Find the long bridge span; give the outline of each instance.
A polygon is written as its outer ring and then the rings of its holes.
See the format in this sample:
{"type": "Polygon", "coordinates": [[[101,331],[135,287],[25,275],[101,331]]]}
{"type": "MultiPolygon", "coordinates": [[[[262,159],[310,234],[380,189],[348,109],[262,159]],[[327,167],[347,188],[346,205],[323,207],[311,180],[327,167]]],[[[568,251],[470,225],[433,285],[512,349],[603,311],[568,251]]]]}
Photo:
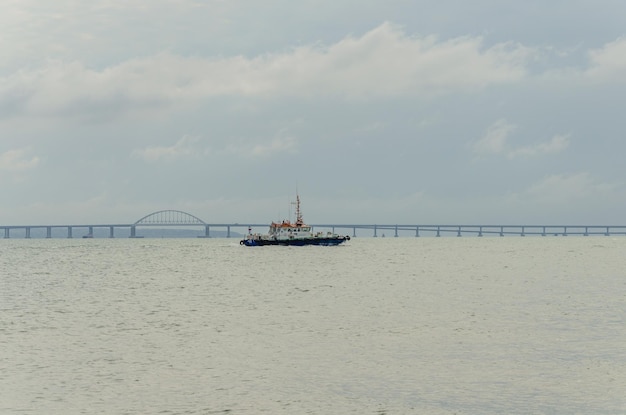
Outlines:
{"type": "MultiPolygon", "coordinates": [[[[323,223],[311,225],[318,230],[330,230],[334,232],[356,236],[384,237],[389,236],[397,237],[402,236],[433,236],[437,237],[446,236],[497,236],[501,237],[510,236],[609,236],[626,235],[626,226],[620,225],[467,225],[391,224],[338,224],[323,223]]],[[[132,223],[37,225],[0,225],[0,234],[6,239],[13,237],[40,237],[47,238],[58,237],[59,233],[68,238],[78,237],[91,238],[95,236],[94,231],[98,230],[107,237],[114,238],[116,233],[122,232],[132,238],[142,238],[141,229],[152,228],[194,228],[199,230],[198,237],[210,238],[212,230],[216,230],[230,239],[235,232],[237,236],[248,233],[249,229],[259,232],[264,231],[268,224],[246,223],[208,223],[196,216],[179,210],[161,210],[147,215],[132,223]]]]}

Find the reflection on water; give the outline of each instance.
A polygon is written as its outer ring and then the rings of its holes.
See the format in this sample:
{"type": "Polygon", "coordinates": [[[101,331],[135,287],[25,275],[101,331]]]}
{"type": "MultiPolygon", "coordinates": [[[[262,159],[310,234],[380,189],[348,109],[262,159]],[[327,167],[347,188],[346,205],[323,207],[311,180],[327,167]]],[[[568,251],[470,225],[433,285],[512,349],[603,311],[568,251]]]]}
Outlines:
{"type": "Polygon", "coordinates": [[[0,413],[47,414],[103,413],[244,414],[354,413],[359,414],[616,414],[626,412],[626,332],[624,328],[626,291],[626,238],[357,238],[340,247],[276,247],[246,248],[229,239],[173,240],[0,240],[0,413]]]}

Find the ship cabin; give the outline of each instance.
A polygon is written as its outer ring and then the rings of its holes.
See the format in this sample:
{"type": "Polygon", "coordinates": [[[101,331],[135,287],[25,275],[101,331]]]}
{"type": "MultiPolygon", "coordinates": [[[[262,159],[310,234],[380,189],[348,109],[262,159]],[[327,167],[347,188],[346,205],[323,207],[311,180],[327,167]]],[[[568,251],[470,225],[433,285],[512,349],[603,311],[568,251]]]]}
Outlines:
{"type": "Polygon", "coordinates": [[[286,220],[279,223],[272,222],[270,226],[269,232],[269,236],[273,237],[282,238],[294,238],[311,237],[311,226],[305,224],[298,221],[295,223],[286,220]]]}

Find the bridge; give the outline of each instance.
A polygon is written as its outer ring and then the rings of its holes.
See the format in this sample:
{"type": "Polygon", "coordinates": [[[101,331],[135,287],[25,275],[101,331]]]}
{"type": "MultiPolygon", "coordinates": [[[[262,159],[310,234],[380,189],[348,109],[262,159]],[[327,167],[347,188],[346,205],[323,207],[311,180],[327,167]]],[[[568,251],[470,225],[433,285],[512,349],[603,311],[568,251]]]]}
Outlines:
{"type": "MultiPolygon", "coordinates": [[[[312,224],[312,228],[331,230],[338,233],[350,233],[355,237],[363,234],[375,237],[424,236],[479,236],[593,236],[597,235],[606,236],[626,235],[626,226],[618,225],[431,225],[410,224],[406,225],[392,224],[326,224],[312,224]]],[[[14,225],[0,226],[0,234],[9,239],[17,233],[24,238],[38,237],[50,238],[60,233],[68,238],[72,238],[80,232],[82,238],[94,238],[94,230],[101,229],[110,238],[115,238],[115,232],[123,232],[131,238],[143,238],[139,229],[155,227],[192,228],[199,229],[198,237],[207,238],[211,237],[211,230],[219,229],[221,234],[225,234],[229,239],[235,229],[238,234],[246,234],[250,228],[265,229],[269,224],[241,223],[208,223],[196,216],[179,210],[161,210],[147,215],[132,223],[40,225],[14,225]]]]}
{"type": "Polygon", "coordinates": [[[418,237],[423,235],[440,237],[445,236],[498,236],[502,237],[508,236],[583,236],[601,235],[605,236],[626,235],[626,226],[618,225],[494,225],[417,225],[413,224],[407,225],[342,225],[320,224],[314,226],[320,228],[343,229],[350,229],[355,237],[357,229],[365,229],[371,231],[373,237],[386,236],[385,230],[395,237],[412,235],[418,237]]]}

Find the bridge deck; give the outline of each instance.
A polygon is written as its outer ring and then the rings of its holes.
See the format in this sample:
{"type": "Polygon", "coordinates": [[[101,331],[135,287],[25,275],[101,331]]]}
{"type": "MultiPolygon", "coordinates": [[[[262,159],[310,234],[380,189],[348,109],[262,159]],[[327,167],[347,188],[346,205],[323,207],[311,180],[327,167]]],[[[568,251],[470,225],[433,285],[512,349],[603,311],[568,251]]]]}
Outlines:
{"type": "MultiPolygon", "coordinates": [[[[457,225],[373,224],[312,224],[313,228],[320,230],[328,229],[338,233],[350,233],[354,236],[397,236],[501,236],[609,236],[626,235],[626,226],[620,225],[457,225]]],[[[160,227],[169,228],[191,228],[200,229],[200,237],[211,237],[211,232],[217,230],[231,238],[233,230],[239,235],[246,234],[249,228],[261,233],[267,229],[268,224],[226,223],[212,223],[198,222],[194,216],[194,221],[180,222],[166,222],[140,221],[130,224],[76,224],[54,225],[12,225],[0,226],[0,237],[9,238],[18,234],[24,238],[39,237],[49,238],[63,236],[72,238],[75,231],[81,231],[83,237],[94,237],[94,230],[103,229],[108,230],[107,236],[111,238],[115,237],[115,232],[122,230],[131,237],[140,237],[140,229],[160,227]]]]}

